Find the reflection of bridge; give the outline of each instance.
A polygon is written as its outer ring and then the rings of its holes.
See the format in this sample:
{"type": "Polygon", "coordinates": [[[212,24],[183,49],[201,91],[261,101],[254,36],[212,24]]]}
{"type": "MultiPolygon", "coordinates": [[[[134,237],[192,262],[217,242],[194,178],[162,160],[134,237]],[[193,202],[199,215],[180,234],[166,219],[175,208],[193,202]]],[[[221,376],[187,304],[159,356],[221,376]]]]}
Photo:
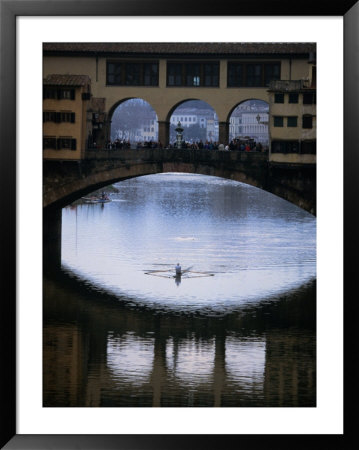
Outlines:
{"type": "Polygon", "coordinates": [[[288,316],[288,298],[278,302],[268,315],[268,305],[257,309],[255,318],[251,311],[227,316],[223,326],[223,320],[212,317],[190,318],[173,315],[157,316],[150,311],[128,308],[121,302],[104,298],[97,292],[81,288],[81,283],[64,277],[57,281],[46,277],[44,286],[45,290],[44,315],[44,401],[46,406],[133,406],[137,401],[139,406],[173,406],[173,398],[181,406],[258,406],[258,402],[265,406],[315,406],[315,357],[311,350],[315,320],[315,302],[310,306],[307,299],[315,293],[315,286],[308,287],[303,293],[303,298],[297,295],[290,300],[292,307],[302,309],[304,300],[306,305],[301,319],[288,316]],[[307,339],[304,343],[302,335],[288,335],[277,329],[276,319],[279,313],[282,319],[283,328],[308,326],[307,339]],[[305,356],[306,365],[298,357],[298,352],[305,356]],[[309,313],[310,321],[306,318],[305,313],[309,313]],[[78,318],[78,322],[73,324],[74,317],[78,318]],[[234,330],[227,335],[225,330],[234,330]]]}
{"type": "Polygon", "coordinates": [[[88,152],[85,159],[81,161],[44,161],[44,207],[53,206],[62,207],[88,193],[118,181],[138,176],[166,172],[185,172],[216,176],[243,182],[265,190],[281,197],[314,214],[316,209],[316,172],[314,166],[276,165],[268,163],[268,155],[264,153],[252,153],[205,150],[149,149],[140,150],[107,150],[88,152]]]}

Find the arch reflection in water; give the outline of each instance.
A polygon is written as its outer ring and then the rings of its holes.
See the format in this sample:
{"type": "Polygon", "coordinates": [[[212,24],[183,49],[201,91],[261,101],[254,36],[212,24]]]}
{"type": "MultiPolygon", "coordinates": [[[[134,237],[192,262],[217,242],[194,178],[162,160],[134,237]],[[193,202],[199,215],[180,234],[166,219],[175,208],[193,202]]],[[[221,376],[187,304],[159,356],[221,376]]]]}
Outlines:
{"type": "Polygon", "coordinates": [[[109,368],[116,383],[129,383],[135,386],[140,386],[150,381],[150,376],[153,368],[154,354],[154,338],[149,338],[145,339],[134,335],[132,332],[128,332],[124,335],[119,337],[109,334],[107,341],[107,367],[109,368]]]}
{"type": "Polygon", "coordinates": [[[266,344],[265,340],[260,340],[252,338],[248,338],[240,341],[235,336],[229,336],[226,340],[226,355],[225,364],[227,377],[229,382],[233,387],[234,391],[240,392],[242,395],[252,395],[263,396],[265,375],[266,355],[266,344]]]}
{"type": "Polygon", "coordinates": [[[208,341],[198,340],[194,337],[175,343],[172,338],[167,344],[166,351],[166,357],[167,367],[172,376],[179,382],[188,387],[197,385],[204,382],[211,382],[212,374],[214,368],[215,352],[215,343],[214,338],[208,341]]]}
{"type": "Polygon", "coordinates": [[[44,375],[44,406],[90,406],[94,407],[171,406],[315,406],[316,391],[315,340],[315,282],[285,296],[222,316],[172,313],[168,310],[155,314],[150,309],[118,302],[117,298],[94,289],[63,271],[44,279],[44,375]]]}

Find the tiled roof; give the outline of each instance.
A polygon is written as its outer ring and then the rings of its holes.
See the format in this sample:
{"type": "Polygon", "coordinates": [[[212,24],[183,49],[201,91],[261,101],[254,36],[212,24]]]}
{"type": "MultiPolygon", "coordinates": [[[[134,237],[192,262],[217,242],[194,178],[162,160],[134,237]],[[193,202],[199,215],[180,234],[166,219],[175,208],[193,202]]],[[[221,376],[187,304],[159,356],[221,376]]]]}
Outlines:
{"type": "Polygon", "coordinates": [[[66,75],[56,74],[52,74],[47,76],[44,80],[43,84],[46,85],[69,86],[83,86],[87,84],[91,81],[89,76],[85,75],[72,75],[70,74],[66,75]]]}
{"type": "Polygon", "coordinates": [[[199,42],[195,43],[138,43],[134,42],[128,43],[43,43],[43,49],[44,53],[91,53],[104,54],[117,53],[130,55],[135,53],[146,54],[165,54],[169,55],[188,54],[224,55],[261,54],[303,54],[316,52],[316,43],[206,43],[199,42]]]}

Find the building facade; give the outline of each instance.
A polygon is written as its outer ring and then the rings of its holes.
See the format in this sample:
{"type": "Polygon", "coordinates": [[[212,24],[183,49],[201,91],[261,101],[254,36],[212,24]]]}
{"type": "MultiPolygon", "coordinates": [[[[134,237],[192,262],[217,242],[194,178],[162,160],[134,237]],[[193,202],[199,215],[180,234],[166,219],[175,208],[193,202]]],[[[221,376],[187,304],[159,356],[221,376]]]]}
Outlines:
{"type": "Polygon", "coordinates": [[[90,96],[90,91],[91,84],[89,76],[77,75],[48,75],[43,82],[43,142],[44,158],[49,159],[53,158],[60,159],[82,159],[86,147],[87,127],[87,113],[90,96]]]}
{"type": "Polygon", "coordinates": [[[312,82],[304,80],[297,80],[295,81],[281,81],[271,83],[269,92],[270,94],[270,135],[271,143],[270,162],[315,164],[316,160],[316,89],[312,82]]]}
{"type": "MultiPolygon", "coordinates": [[[[261,100],[270,104],[269,130],[270,138],[274,142],[272,155],[277,160],[281,149],[278,141],[297,140],[301,142],[301,155],[309,146],[305,143],[310,142],[315,132],[315,105],[310,107],[301,101],[305,112],[293,111],[288,100],[280,105],[276,103],[275,94],[279,92],[278,87],[270,87],[271,82],[307,82],[315,92],[313,81],[316,77],[314,56],[317,45],[309,43],[114,43],[45,43],[43,47],[43,65],[45,77],[86,75],[91,81],[91,99],[103,99],[103,109],[91,113],[98,114],[93,123],[89,122],[85,132],[76,136],[76,147],[81,146],[81,151],[85,149],[87,132],[91,134],[91,139],[99,146],[104,145],[110,139],[111,118],[118,105],[131,98],[141,98],[150,104],[156,113],[158,121],[158,139],[166,146],[169,142],[171,116],[178,106],[189,100],[203,100],[213,108],[218,118],[218,140],[222,143],[229,142],[230,115],[239,104],[251,99],[261,100]],[[290,119],[290,126],[287,118],[296,115],[303,126],[299,127],[302,135],[293,135],[294,119],[290,119]],[[312,117],[312,133],[307,133],[310,120],[308,116],[312,117]],[[279,126],[279,117],[283,117],[283,127],[279,126]],[[289,110],[283,111],[283,106],[289,110]]],[[[67,133],[74,139],[69,129],[46,129],[47,136],[52,137],[58,132],[67,133]]],[[[65,154],[74,158],[79,153],[69,153],[66,147],[65,154]]],[[[57,105],[43,105],[48,109],[56,109],[57,105]]],[[[74,103],[62,106],[70,111],[74,103]]],[[[288,155],[289,147],[285,147],[284,155],[288,155]]],[[[64,141],[64,145],[68,146],[70,141],[64,141]]],[[[304,94],[301,87],[299,94],[304,94]]],[[[82,116],[86,116],[84,109],[82,116]]],[[[204,125],[206,119],[202,117],[204,125]]]]}

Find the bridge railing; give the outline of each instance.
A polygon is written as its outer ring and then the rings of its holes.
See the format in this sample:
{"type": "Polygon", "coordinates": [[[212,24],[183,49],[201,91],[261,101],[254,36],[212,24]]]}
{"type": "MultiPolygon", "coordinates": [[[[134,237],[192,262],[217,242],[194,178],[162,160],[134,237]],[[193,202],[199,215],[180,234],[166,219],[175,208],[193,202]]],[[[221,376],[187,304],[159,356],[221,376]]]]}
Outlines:
{"type": "Polygon", "coordinates": [[[215,161],[221,160],[252,161],[263,161],[268,160],[268,151],[257,151],[253,150],[249,152],[237,150],[221,150],[199,149],[154,148],[121,149],[98,148],[96,149],[89,149],[85,151],[84,158],[89,160],[119,159],[125,161],[144,160],[148,161],[182,160],[200,161],[207,160],[215,161]]]}

